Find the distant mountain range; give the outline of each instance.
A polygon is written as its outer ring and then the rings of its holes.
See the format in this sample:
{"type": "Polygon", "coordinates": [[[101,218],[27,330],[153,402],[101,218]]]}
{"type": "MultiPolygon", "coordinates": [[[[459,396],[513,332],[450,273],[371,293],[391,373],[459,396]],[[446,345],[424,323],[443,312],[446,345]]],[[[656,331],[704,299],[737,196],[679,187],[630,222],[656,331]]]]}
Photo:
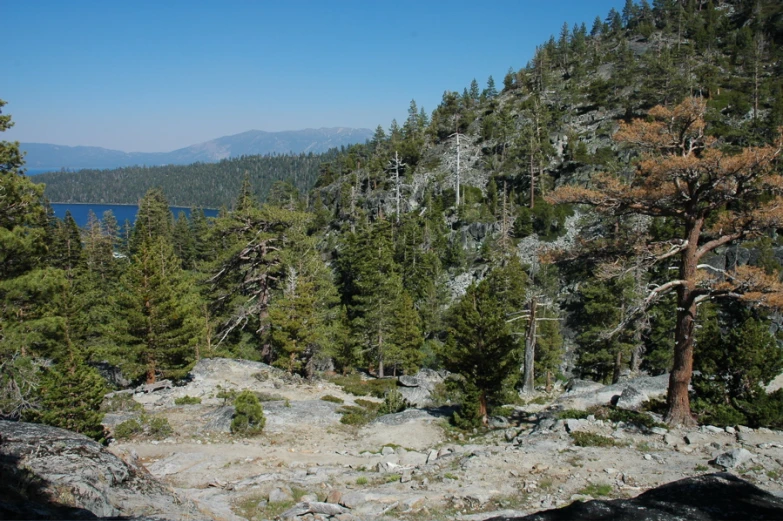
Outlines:
{"type": "Polygon", "coordinates": [[[271,132],[253,130],[234,135],[221,137],[202,143],[169,152],[156,153],[128,152],[88,146],[67,146],[39,143],[21,143],[21,149],[26,152],[26,167],[32,169],[70,169],[95,168],[99,169],[138,165],[154,166],[172,164],[189,164],[197,162],[215,162],[231,157],[275,153],[320,153],[335,147],[363,142],[372,137],[373,131],[369,129],[336,127],[293,131],[271,132]]]}

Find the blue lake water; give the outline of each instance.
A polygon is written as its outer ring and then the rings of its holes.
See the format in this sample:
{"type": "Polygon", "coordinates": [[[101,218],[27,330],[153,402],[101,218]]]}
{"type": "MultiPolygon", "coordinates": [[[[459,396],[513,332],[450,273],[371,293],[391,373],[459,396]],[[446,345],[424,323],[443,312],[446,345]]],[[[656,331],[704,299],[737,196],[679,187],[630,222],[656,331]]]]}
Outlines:
{"type": "MultiPolygon", "coordinates": [[[[88,220],[88,216],[90,209],[100,219],[105,211],[111,210],[120,226],[127,220],[132,223],[135,221],[138,210],[138,205],[124,205],[63,203],[52,203],[52,207],[56,216],[62,219],[65,215],[66,211],[70,211],[78,226],[82,227],[86,226],[88,220]]],[[[181,207],[171,207],[171,211],[175,217],[183,210],[188,217],[190,216],[190,209],[181,207]]],[[[219,210],[205,209],[204,212],[207,217],[216,217],[219,210]]]]}

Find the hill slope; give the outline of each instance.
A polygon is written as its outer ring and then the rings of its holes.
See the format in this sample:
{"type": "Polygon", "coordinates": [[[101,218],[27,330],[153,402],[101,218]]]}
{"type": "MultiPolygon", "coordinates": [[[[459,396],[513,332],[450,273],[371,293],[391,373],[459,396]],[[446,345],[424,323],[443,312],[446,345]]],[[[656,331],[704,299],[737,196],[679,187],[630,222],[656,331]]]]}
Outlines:
{"type": "Polygon", "coordinates": [[[181,165],[199,162],[216,162],[224,159],[246,155],[320,153],[336,147],[363,142],[372,136],[372,130],[337,127],[333,128],[307,129],[294,131],[272,132],[253,130],[234,135],[221,137],[202,143],[164,153],[126,152],[97,147],[81,146],[74,147],[40,143],[21,143],[21,149],[26,152],[26,163],[28,168],[76,169],[87,168],[97,169],[114,168],[138,165],[154,166],[159,165],[181,165]]]}

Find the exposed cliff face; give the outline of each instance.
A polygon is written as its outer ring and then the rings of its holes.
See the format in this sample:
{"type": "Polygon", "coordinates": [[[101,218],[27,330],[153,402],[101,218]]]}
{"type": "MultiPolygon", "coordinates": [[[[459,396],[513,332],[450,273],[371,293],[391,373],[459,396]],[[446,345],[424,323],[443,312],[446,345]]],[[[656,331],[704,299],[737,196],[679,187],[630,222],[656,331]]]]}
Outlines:
{"type": "Polygon", "coordinates": [[[9,519],[89,519],[120,516],[136,517],[146,516],[170,519],[190,519],[203,515],[190,503],[182,500],[133,461],[124,461],[87,437],[62,429],[36,424],[0,421],[0,497],[0,516],[9,519]]]}

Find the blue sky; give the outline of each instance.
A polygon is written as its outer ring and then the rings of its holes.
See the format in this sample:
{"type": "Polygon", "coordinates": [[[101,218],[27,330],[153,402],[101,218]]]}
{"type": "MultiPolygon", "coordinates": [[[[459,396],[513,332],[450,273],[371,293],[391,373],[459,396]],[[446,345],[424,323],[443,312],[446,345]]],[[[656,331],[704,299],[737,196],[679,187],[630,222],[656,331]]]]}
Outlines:
{"type": "Polygon", "coordinates": [[[490,74],[500,87],[509,65],[518,70],[531,58],[535,47],[559,32],[563,22],[591,24],[597,14],[604,18],[612,6],[620,10],[624,0],[478,1],[256,1],[158,1],[0,0],[4,32],[0,97],[9,103],[5,108],[17,125],[1,138],[29,142],[99,146],[128,151],[167,151],[215,138],[252,129],[272,131],[325,127],[388,127],[393,118],[403,121],[411,98],[431,113],[447,89],[461,91],[475,77],[483,89],[490,74]]]}

